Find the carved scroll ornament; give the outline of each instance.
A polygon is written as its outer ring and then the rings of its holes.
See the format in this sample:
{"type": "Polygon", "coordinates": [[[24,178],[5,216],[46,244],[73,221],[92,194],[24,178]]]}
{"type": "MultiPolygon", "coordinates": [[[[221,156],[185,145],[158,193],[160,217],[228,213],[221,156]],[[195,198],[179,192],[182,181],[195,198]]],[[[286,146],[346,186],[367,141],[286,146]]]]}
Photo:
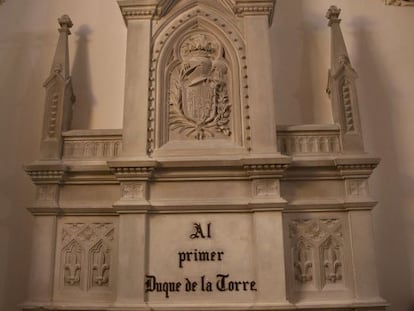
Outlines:
{"type": "Polygon", "coordinates": [[[223,48],[220,43],[207,34],[195,34],[186,39],[182,44],[178,51],[180,62],[172,71],[170,79],[169,104],[169,125],[171,131],[175,131],[188,137],[193,137],[199,140],[206,138],[213,137],[217,134],[220,133],[226,136],[231,136],[230,125],[231,105],[229,101],[227,77],[228,68],[225,59],[225,53],[223,48]]]}

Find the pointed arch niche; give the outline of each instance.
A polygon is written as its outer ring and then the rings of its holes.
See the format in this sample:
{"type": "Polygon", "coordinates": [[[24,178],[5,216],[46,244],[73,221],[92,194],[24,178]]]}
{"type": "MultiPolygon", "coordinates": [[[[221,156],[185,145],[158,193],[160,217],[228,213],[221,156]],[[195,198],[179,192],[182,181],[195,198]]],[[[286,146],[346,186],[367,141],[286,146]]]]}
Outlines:
{"type": "Polygon", "coordinates": [[[203,4],[196,4],[176,10],[157,30],[152,40],[152,56],[150,70],[149,122],[148,131],[148,153],[165,156],[183,155],[218,154],[230,154],[250,151],[250,133],[246,54],[245,42],[236,25],[234,16],[226,15],[227,9],[223,7],[223,12],[203,4]]]}

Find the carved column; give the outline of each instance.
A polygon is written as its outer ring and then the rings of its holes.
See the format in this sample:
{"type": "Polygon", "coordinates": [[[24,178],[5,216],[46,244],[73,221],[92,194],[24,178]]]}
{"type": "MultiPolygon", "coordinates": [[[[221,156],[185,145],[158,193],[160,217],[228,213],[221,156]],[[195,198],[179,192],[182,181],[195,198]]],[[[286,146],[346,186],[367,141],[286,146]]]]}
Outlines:
{"type": "Polygon", "coordinates": [[[53,62],[51,68],[50,74],[44,84],[46,92],[44,119],[40,150],[42,160],[56,160],[61,159],[63,142],[62,133],[70,128],[72,113],[72,106],[75,100],[72,88],[71,79],[69,73],[69,60],[68,37],[71,33],[70,28],[74,25],[68,15],[64,15],[58,19],[61,28],[58,30],[60,34],[53,62]]]}
{"type": "Polygon", "coordinates": [[[250,113],[250,123],[252,124],[251,135],[251,148],[253,154],[267,154],[277,152],[276,137],[275,106],[273,95],[272,69],[271,62],[272,58],[271,54],[269,32],[269,23],[271,22],[274,5],[274,1],[269,0],[265,1],[257,1],[237,0],[234,9],[236,14],[243,17],[243,21],[247,50],[247,65],[249,74],[247,80],[247,87],[249,91],[250,113]]]}

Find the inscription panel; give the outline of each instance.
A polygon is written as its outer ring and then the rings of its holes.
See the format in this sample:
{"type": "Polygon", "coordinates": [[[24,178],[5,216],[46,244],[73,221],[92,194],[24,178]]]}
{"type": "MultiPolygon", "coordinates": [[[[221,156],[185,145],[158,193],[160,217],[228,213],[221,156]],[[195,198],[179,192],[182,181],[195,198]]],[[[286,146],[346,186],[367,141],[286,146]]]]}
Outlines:
{"type": "Polygon", "coordinates": [[[252,226],[251,215],[245,214],[199,214],[195,215],[162,215],[152,216],[150,224],[150,232],[149,267],[145,282],[145,288],[149,302],[163,303],[182,302],[207,302],[214,298],[214,302],[244,302],[251,301],[260,289],[260,284],[256,283],[253,266],[252,245],[252,226]]]}

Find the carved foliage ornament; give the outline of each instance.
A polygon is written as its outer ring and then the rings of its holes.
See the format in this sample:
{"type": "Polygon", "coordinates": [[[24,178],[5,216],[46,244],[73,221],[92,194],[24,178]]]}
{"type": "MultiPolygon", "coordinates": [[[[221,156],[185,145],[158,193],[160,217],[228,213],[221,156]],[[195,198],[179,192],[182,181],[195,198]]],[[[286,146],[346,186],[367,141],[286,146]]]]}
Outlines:
{"type": "Polygon", "coordinates": [[[225,51],[221,44],[210,35],[201,33],[197,33],[190,36],[184,40],[178,50],[178,62],[172,70],[170,78],[169,97],[169,125],[171,131],[175,131],[188,137],[193,137],[199,140],[215,136],[219,134],[226,136],[231,136],[230,125],[231,105],[229,100],[228,91],[228,67],[225,57],[225,51]]]}

